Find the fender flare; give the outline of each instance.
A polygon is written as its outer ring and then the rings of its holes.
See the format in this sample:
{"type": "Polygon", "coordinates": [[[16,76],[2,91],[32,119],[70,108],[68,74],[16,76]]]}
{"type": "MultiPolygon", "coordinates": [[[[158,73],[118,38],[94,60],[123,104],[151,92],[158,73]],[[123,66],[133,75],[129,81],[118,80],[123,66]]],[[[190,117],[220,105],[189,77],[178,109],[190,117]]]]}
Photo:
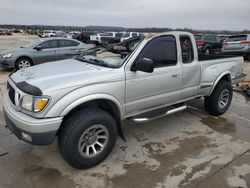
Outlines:
{"type": "Polygon", "coordinates": [[[124,110],[123,110],[121,105],[118,99],[117,100],[114,96],[106,94],[91,94],[93,95],[88,95],[80,98],[76,100],[72,103],[63,109],[63,110],[60,115],[60,116],[64,116],[66,115],[72,110],[78,106],[87,102],[94,101],[94,100],[98,100],[102,99],[103,100],[107,100],[114,103],[118,108],[120,112],[120,118],[122,118],[124,114],[124,110]]]}
{"type": "Polygon", "coordinates": [[[209,97],[211,95],[218,83],[224,76],[228,75],[230,78],[230,84],[232,81],[232,79],[230,71],[226,71],[226,72],[221,73],[216,79],[209,93],[209,97]]]}

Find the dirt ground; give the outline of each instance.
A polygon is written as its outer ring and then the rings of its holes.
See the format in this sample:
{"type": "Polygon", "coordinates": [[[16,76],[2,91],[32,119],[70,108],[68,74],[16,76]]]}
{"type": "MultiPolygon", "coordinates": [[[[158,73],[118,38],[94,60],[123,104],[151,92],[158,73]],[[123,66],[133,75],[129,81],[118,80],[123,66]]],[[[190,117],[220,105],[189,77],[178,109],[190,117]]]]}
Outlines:
{"type": "MultiPolygon", "coordinates": [[[[19,140],[4,127],[5,124],[3,116],[2,103],[2,96],[6,91],[6,82],[9,70],[0,70],[0,175],[0,188],[28,188],[59,187],[64,188],[77,187],[100,187],[122,188],[133,187],[143,187],[147,188],[156,187],[176,188],[177,187],[189,187],[212,188],[239,187],[246,188],[250,186],[250,97],[238,92],[234,92],[233,102],[227,113],[220,117],[213,117],[203,111],[203,100],[196,100],[189,102],[193,107],[184,112],[144,124],[135,124],[126,120],[122,124],[127,141],[125,142],[119,138],[114,149],[107,159],[96,167],[86,170],[77,170],[72,168],[63,160],[58,151],[56,139],[52,145],[41,147],[31,145],[19,140]]],[[[16,46],[15,40],[19,41],[18,45],[34,40],[37,37],[24,36],[20,37],[16,36],[10,36],[6,41],[0,35],[0,45],[1,49],[7,49],[16,46]]],[[[250,62],[244,63],[244,70],[250,77],[250,62]]]]}

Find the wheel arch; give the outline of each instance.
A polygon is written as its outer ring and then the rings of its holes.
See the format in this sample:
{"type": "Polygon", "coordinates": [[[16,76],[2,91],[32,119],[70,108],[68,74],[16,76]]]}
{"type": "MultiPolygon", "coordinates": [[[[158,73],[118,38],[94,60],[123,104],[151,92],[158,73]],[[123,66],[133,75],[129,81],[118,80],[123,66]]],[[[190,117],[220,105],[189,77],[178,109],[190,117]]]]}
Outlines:
{"type": "Polygon", "coordinates": [[[31,57],[30,57],[26,55],[21,55],[23,56],[19,56],[16,60],[15,62],[15,66],[16,66],[19,59],[24,58],[25,58],[31,61],[32,65],[34,65],[34,63],[31,57]]]}
{"type": "Polygon", "coordinates": [[[219,76],[218,77],[215,81],[209,94],[209,97],[211,95],[218,83],[222,80],[228,81],[231,85],[232,82],[231,73],[228,71],[223,73],[219,76]]]}
{"type": "Polygon", "coordinates": [[[115,120],[117,124],[118,132],[120,136],[124,141],[125,139],[121,126],[121,122],[123,115],[123,111],[119,102],[113,99],[109,98],[101,97],[103,98],[90,99],[86,99],[86,97],[79,99],[72,103],[63,110],[60,116],[64,116],[64,120],[76,111],[83,108],[98,108],[103,110],[110,114],[115,120]]]}

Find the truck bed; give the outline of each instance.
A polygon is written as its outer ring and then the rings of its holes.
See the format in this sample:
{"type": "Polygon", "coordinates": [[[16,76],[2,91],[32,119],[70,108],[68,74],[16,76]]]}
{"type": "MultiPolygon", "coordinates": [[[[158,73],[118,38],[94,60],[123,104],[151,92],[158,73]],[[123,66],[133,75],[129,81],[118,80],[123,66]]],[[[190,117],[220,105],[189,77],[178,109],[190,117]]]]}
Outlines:
{"type": "Polygon", "coordinates": [[[217,59],[228,58],[239,57],[234,55],[219,54],[210,54],[208,55],[200,53],[198,55],[198,60],[201,61],[213,60],[217,59]]]}

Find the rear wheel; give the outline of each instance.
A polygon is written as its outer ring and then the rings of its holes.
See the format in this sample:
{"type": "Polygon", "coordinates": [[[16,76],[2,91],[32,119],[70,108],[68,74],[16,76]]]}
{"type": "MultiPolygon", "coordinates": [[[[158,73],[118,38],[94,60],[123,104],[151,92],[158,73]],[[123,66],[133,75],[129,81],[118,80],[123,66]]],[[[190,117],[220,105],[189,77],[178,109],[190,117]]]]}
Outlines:
{"type": "Polygon", "coordinates": [[[98,109],[87,109],[89,108],[77,111],[65,120],[59,133],[58,141],[59,145],[59,149],[64,159],[72,166],[78,169],[85,169],[94,166],[104,160],[112,150],[115,144],[117,137],[117,127],[116,122],[112,116],[106,112],[102,110],[98,109]]]}
{"type": "Polygon", "coordinates": [[[205,108],[208,113],[212,115],[218,116],[221,115],[226,112],[230,105],[232,100],[233,92],[231,84],[227,81],[226,81],[223,80],[218,83],[213,92],[210,96],[206,97],[205,98],[205,108]]]}
{"type": "Polygon", "coordinates": [[[16,62],[15,68],[19,70],[20,69],[28,68],[28,67],[32,66],[32,61],[30,59],[26,58],[19,58],[16,62]]]}

